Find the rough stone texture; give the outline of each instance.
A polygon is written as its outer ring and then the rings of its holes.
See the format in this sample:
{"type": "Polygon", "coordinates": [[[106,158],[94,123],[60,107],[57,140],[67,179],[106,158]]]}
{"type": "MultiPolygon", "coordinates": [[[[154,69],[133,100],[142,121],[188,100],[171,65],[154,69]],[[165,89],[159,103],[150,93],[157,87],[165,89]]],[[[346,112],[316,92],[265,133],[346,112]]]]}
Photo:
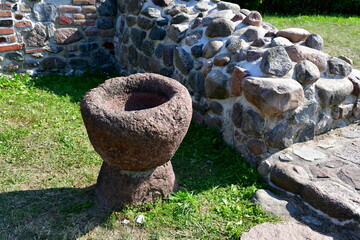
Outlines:
{"type": "Polygon", "coordinates": [[[120,169],[111,165],[106,162],[104,162],[101,168],[95,188],[95,199],[98,205],[105,208],[116,209],[123,207],[127,204],[135,205],[139,205],[145,202],[152,202],[164,198],[177,189],[177,186],[174,173],[172,167],[171,162],[165,163],[165,164],[147,172],[131,172],[120,169]]]}
{"type": "Polygon", "coordinates": [[[242,122],[241,129],[244,133],[254,137],[257,138],[261,137],[265,129],[266,123],[265,119],[257,112],[250,108],[251,109],[245,109],[242,114],[242,122]]]}
{"type": "Polygon", "coordinates": [[[214,57],[220,50],[223,45],[223,42],[218,40],[212,40],[208,42],[207,43],[203,50],[202,57],[206,58],[206,59],[214,57]]]}
{"type": "Polygon", "coordinates": [[[173,0],[152,0],[152,2],[156,5],[163,7],[168,6],[172,3],[173,3],[173,0]]]}
{"type": "Polygon", "coordinates": [[[37,23],[34,28],[30,31],[29,32],[26,38],[27,42],[27,44],[31,47],[42,47],[46,45],[47,37],[48,39],[46,32],[46,28],[43,24],[39,23],[37,23]]]}
{"type": "Polygon", "coordinates": [[[352,71],[352,68],[350,64],[338,58],[333,57],[328,60],[329,68],[330,73],[334,74],[338,76],[345,77],[349,75],[352,71]]]}
{"type": "Polygon", "coordinates": [[[348,77],[349,79],[353,84],[354,89],[353,90],[352,94],[357,95],[355,96],[360,96],[360,71],[356,69],[353,69],[351,73],[348,77]]]}
{"type": "Polygon", "coordinates": [[[324,41],[322,37],[320,35],[316,34],[310,34],[307,38],[305,42],[305,45],[308,47],[318,50],[322,51],[323,49],[324,41]]]}
{"type": "Polygon", "coordinates": [[[215,56],[214,61],[215,62],[213,62],[215,66],[224,66],[228,64],[231,60],[231,56],[232,55],[224,53],[226,54],[219,54],[215,56]]]}
{"type": "Polygon", "coordinates": [[[299,28],[291,28],[287,29],[281,30],[276,33],[276,36],[281,37],[287,38],[288,39],[292,42],[296,42],[305,41],[310,34],[307,30],[299,28]]]}
{"type": "Polygon", "coordinates": [[[285,190],[295,194],[299,194],[302,193],[304,187],[308,185],[309,177],[306,171],[301,167],[297,165],[286,163],[277,162],[273,168],[270,174],[270,179],[272,183],[281,188],[285,190]]]}
{"type": "Polygon", "coordinates": [[[298,45],[294,45],[285,48],[291,60],[295,62],[299,62],[304,60],[308,60],[313,63],[318,67],[320,71],[326,70],[328,65],[327,62],[330,57],[330,56],[318,50],[303,46],[298,45]]]}
{"type": "Polygon", "coordinates": [[[261,26],[262,22],[262,17],[260,13],[256,11],[251,11],[249,15],[247,15],[243,21],[244,24],[255,26],[261,26]]]}
{"type": "Polygon", "coordinates": [[[268,190],[261,189],[256,191],[256,192],[251,199],[252,202],[261,206],[261,208],[269,214],[275,216],[281,217],[282,219],[286,219],[291,217],[291,214],[293,214],[297,211],[295,207],[292,204],[278,196],[268,190]]]}
{"type": "Polygon", "coordinates": [[[201,95],[204,95],[204,90],[205,92],[204,85],[205,80],[204,78],[200,71],[198,71],[192,70],[191,72],[190,70],[188,81],[189,84],[193,90],[201,95]]]}
{"type": "Polygon", "coordinates": [[[348,166],[343,167],[338,173],[339,178],[343,181],[352,186],[357,190],[360,190],[360,167],[351,165],[346,165],[348,166]]]}
{"type": "Polygon", "coordinates": [[[302,84],[302,85],[306,85],[311,84],[317,81],[320,77],[320,72],[317,66],[311,62],[307,60],[305,60],[296,64],[295,68],[294,68],[296,75],[296,80],[302,84]]]}
{"type": "Polygon", "coordinates": [[[230,83],[231,94],[233,94],[237,96],[240,96],[242,92],[242,82],[244,78],[250,76],[250,75],[249,71],[243,68],[236,66],[235,66],[231,76],[230,83]]]}
{"type": "Polygon", "coordinates": [[[41,61],[41,65],[44,70],[50,70],[54,69],[54,70],[58,69],[62,69],[65,68],[66,64],[66,62],[62,59],[58,57],[47,57],[41,61]]]}
{"type": "Polygon", "coordinates": [[[307,147],[302,147],[298,148],[294,148],[293,151],[294,154],[307,161],[314,161],[320,159],[324,159],[328,157],[326,154],[313,148],[307,147]]]}
{"type": "Polygon", "coordinates": [[[185,38],[188,27],[186,25],[174,24],[170,26],[167,31],[168,37],[175,42],[179,42],[184,38],[185,38]]]}
{"type": "Polygon", "coordinates": [[[317,89],[320,101],[324,106],[339,104],[344,101],[346,97],[350,95],[353,90],[353,85],[351,81],[346,78],[342,79],[328,79],[320,78],[315,84],[317,89]]]}
{"type": "Polygon", "coordinates": [[[15,52],[10,52],[5,54],[5,58],[6,58],[13,61],[20,62],[24,61],[24,57],[23,54],[17,51],[15,52]]]}
{"type": "Polygon", "coordinates": [[[202,24],[205,26],[209,25],[210,23],[216,19],[220,18],[229,19],[233,18],[234,14],[232,10],[222,10],[218,11],[213,11],[204,18],[202,20],[202,24]]]}
{"type": "Polygon", "coordinates": [[[304,99],[304,92],[302,86],[297,82],[291,79],[272,79],[264,78],[246,77],[242,82],[242,86],[243,92],[246,98],[249,102],[253,104],[262,112],[269,115],[274,114],[280,113],[296,108],[301,105],[304,99]]]}
{"type": "Polygon", "coordinates": [[[266,153],[267,149],[266,144],[262,141],[256,139],[252,139],[247,143],[247,147],[250,152],[255,156],[261,154],[266,153]]]}
{"type": "Polygon", "coordinates": [[[294,44],[287,39],[288,38],[280,37],[275,37],[277,38],[273,38],[270,44],[271,47],[281,46],[284,47],[292,46],[294,44]]]}
{"type": "Polygon", "coordinates": [[[134,45],[140,50],[141,50],[143,42],[146,36],[146,32],[142,30],[136,28],[132,28],[130,33],[130,37],[134,45]]]}
{"type": "Polygon", "coordinates": [[[247,28],[245,32],[242,35],[246,37],[247,42],[252,42],[259,38],[260,36],[261,38],[261,34],[258,27],[252,27],[254,26],[247,28]]]}
{"type": "Polygon", "coordinates": [[[62,28],[57,30],[56,31],[54,37],[56,43],[59,44],[68,44],[73,43],[79,41],[84,37],[82,33],[76,28],[62,28]]]}
{"type": "Polygon", "coordinates": [[[230,35],[231,35],[234,30],[234,26],[233,22],[227,19],[221,18],[216,18],[218,19],[214,19],[208,26],[205,32],[206,36],[210,37],[208,38],[222,37],[226,37],[230,35]]]}
{"type": "Polygon", "coordinates": [[[230,9],[231,10],[235,13],[240,13],[240,6],[238,4],[227,2],[221,2],[217,3],[217,8],[221,9],[222,10],[230,9]]]}
{"type": "Polygon", "coordinates": [[[137,171],[147,171],[163,164],[170,160],[185,135],[191,119],[191,99],[186,88],[176,81],[156,74],[136,74],[130,76],[110,79],[85,95],[81,105],[82,116],[91,142],[98,154],[108,163],[124,170],[137,171]],[[133,91],[128,93],[129,88],[133,91]]]}
{"type": "Polygon", "coordinates": [[[260,66],[261,69],[264,73],[281,77],[287,74],[292,68],[292,64],[291,60],[283,47],[273,47],[266,51],[263,55],[260,66]]]}
{"type": "Polygon", "coordinates": [[[234,54],[236,53],[246,45],[246,43],[244,39],[240,39],[239,37],[232,37],[228,39],[225,46],[229,52],[229,53],[234,54]]]}
{"type": "Polygon", "coordinates": [[[55,22],[55,21],[58,16],[59,15],[56,7],[54,4],[42,3],[35,3],[33,7],[34,16],[37,21],[44,22],[50,21],[55,22]]]}
{"type": "Polygon", "coordinates": [[[270,223],[263,223],[255,227],[251,228],[249,232],[243,233],[240,239],[243,240],[252,240],[256,239],[267,240],[287,240],[291,239],[302,240],[332,240],[332,237],[325,236],[312,230],[310,227],[294,222],[286,222],[284,223],[278,223],[274,224],[270,223]]]}
{"type": "Polygon", "coordinates": [[[347,188],[339,184],[332,181],[321,181],[317,182],[313,182],[309,184],[303,188],[300,195],[302,196],[304,200],[317,209],[318,209],[339,220],[343,221],[353,219],[360,221],[360,214],[358,210],[360,206],[359,201],[360,195],[351,191],[347,188]]]}
{"type": "Polygon", "coordinates": [[[197,58],[201,57],[203,53],[203,44],[199,45],[196,45],[191,48],[191,52],[194,57],[197,58]]]}
{"type": "Polygon", "coordinates": [[[228,82],[228,77],[218,70],[214,70],[207,74],[207,75],[205,79],[205,95],[207,98],[214,99],[224,99],[228,97],[229,96],[229,92],[227,84],[228,82]]]}
{"type": "Polygon", "coordinates": [[[175,66],[184,74],[188,74],[193,67],[194,67],[194,63],[192,58],[190,54],[186,52],[183,48],[177,47],[176,46],[174,56],[175,56],[174,60],[175,62],[175,66]]]}
{"type": "Polygon", "coordinates": [[[132,14],[136,15],[139,14],[143,6],[145,1],[143,0],[117,0],[117,3],[119,11],[125,13],[132,14]]]}
{"type": "Polygon", "coordinates": [[[264,138],[268,146],[275,149],[283,149],[293,144],[294,142],[293,136],[295,135],[294,127],[288,123],[286,122],[282,122],[276,125],[276,126],[265,133],[264,138]]]}
{"type": "MultiPolygon", "coordinates": [[[[336,129],[318,137],[311,141],[295,144],[288,148],[274,154],[265,160],[269,166],[274,166],[267,171],[261,172],[265,179],[270,179],[277,186],[287,191],[297,194],[308,204],[314,208],[340,221],[354,220],[360,223],[360,200],[360,196],[358,192],[360,177],[359,162],[360,130],[358,126],[354,124],[349,126],[344,129],[336,129]],[[287,154],[291,159],[291,161],[283,162],[279,157],[287,154]],[[302,166],[295,173],[293,169],[302,166]],[[311,173],[311,178],[308,177],[311,173]]],[[[353,239],[346,237],[339,237],[339,239],[353,239]]],[[[279,135],[283,134],[278,131],[279,135]]]]}

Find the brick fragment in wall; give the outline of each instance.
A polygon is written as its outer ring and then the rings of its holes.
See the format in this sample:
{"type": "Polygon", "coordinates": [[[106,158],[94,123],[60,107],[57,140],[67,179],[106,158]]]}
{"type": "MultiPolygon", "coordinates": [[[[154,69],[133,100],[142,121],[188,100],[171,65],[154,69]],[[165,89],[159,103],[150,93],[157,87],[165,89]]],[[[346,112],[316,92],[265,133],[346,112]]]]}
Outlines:
{"type": "Polygon", "coordinates": [[[96,14],[86,14],[85,18],[88,19],[93,19],[94,20],[98,19],[98,15],[96,14]]]}
{"type": "Polygon", "coordinates": [[[74,19],[85,19],[85,15],[80,13],[76,13],[78,14],[73,14],[74,19]]]}
{"type": "Polygon", "coordinates": [[[22,20],[24,16],[22,16],[24,15],[20,13],[16,13],[15,15],[15,19],[18,20],[22,20]]]}
{"type": "Polygon", "coordinates": [[[22,49],[25,47],[25,44],[21,43],[23,44],[18,44],[8,45],[0,46],[0,52],[13,51],[17,50],[22,49]]]}
{"type": "Polygon", "coordinates": [[[59,18],[59,24],[62,25],[71,25],[73,20],[72,19],[71,17],[65,15],[61,15],[59,18]]]}
{"type": "Polygon", "coordinates": [[[59,7],[58,5],[58,9],[60,13],[78,13],[82,11],[82,8],[79,6],[64,5],[60,5],[59,7]]]}
{"type": "Polygon", "coordinates": [[[85,19],[80,19],[82,20],[74,20],[74,25],[77,26],[95,26],[96,22],[96,21],[89,19],[83,20],[85,19]]]}
{"type": "Polygon", "coordinates": [[[95,13],[96,11],[96,7],[94,6],[83,6],[81,12],[86,13],[95,13]]]}
{"type": "Polygon", "coordinates": [[[0,9],[7,10],[11,10],[12,8],[11,3],[0,3],[0,9]]]}
{"type": "Polygon", "coordinates": [[[93,5],[95,4],[95,0],[74,0],[71,2],[75,5],[93,5]]]}
{"type": "Polygon", "coordinates": [[[26,54],[30,54],[34,53],[43,52],[47,50],[44,48],[34,48],[32,49],[25,49],[25,52],[26,54]]]}
{"type": "Polygon", "coordinates": [[[13,34],[12,36],[2,37],[0,37],[0,43],[12,43],[16,42],[16,38],[13,34]]]}
{"type": "Polygon", "coordinates": [[[1,28],[0,31],[0,35],[6,35],[13,34],[14,33],[14,29],[12,28],[1,28]]]}
{"type": "Polygon", "coordinates": [[[0,17],[4,18],[11,17],[12,17],[12,15],[11,11],[1,11],[0,9],[0,17]]]}
{"type": "Polygon", "coordinates": [[[7,42],[12,43],[18,42],[17,41],[17,40],[15,36],[14,35],[12,36],[7,37],[7,42]]]}
{"type": "Polygon", "coordinates": [[[32,23],[29,21],[19,21],[15,23],[15,25],[17,28],[21,28],[30,27],[32,26],[32,23]]]}

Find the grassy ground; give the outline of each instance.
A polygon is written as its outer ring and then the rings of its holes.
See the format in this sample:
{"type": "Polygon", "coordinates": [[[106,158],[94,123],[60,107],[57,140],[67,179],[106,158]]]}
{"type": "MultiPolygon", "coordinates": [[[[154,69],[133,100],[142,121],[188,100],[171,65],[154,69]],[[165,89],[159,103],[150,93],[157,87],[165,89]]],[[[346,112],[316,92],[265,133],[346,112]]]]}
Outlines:
{"type": "Polygon", "coordinates": [[[257,207],[248,201],[256,189],[263,186],[256,172],[248,166],[240,156],[223,142],[220,135],[213,130],[200,126],[193,125],[178,151],[172,160],[175,172],[182,186],[181,190],[163,201],[136,208],[130,207],[120,211],[110,212],[99,209],[93,203],[93,188],[102,161],[94,151],[88,140],[79,111],[79,101],[86,91],[108,77],[48,77],[35,80],[17,75],[12,78],[0,77],[0,239],[175,239],[235,239],[252,226],[272,219],[257,207]],[[134,224],[134,218],[140,214],[145,215],[146,224],[134,224]]]}
{"type": "MultiPolygon", "coordinates": [[[[182,186],[182,190],[161,202],[136,208],[127,208],[121,211],[110,212],[99,209],[93,203],[93,188],[101,164],[101,160],[88,141],[79,110],[79,102],[84,93],[108,77],[89,76],[72,78],[60,77],[51,77],[34,80],[17,75],[12,78],[0,78],[0,239],[193,239],[238,239],[242,232],[259,223],[274,220],[248,201],[256,189],[263,186],[256,172],[247,166],[242,158],[222,141],[221,136],[212,130],[201,126],[192,125],[187,136],[172,160],[175,172],[182,186]],[[139,214],[145,215],[146,224],[135,224],[134,219],[139,214]]],[[[282,17],[265,15],[264,19],[279,28],[300,27],[321,35],[325,41],[325,51],[334,56],[345,55],[353,59],[355,68],[360,68],[359,30],[360,18],[351,18],[314,16],[282,17]]]]}
{"type": "Polygon", "coordinates": [[[360,17],[326,16],[286,16],[264,15],[263,20],[271,23],[279,29],[283,29],[293,27],[299,27],[308,30],[309,32],[318,34],[324,38],[324,52],[336,57],[342,55],[351,58],[354,63],[353,67],[360,70],[360,17]]]}

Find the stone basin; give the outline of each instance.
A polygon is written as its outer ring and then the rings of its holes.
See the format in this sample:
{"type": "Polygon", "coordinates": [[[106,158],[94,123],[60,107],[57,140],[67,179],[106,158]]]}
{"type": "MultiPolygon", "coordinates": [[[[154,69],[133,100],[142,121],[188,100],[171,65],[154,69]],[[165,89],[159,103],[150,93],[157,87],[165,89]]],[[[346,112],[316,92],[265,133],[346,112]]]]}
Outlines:
{"type": "Polygon", "coordinates": [[[108,163],[124,170],[135,171],[148,171],[169,161],[177,149],[186,134],[191,118],[192,110],[190,97],[186,88],[176,81],[156,74],[135,74],[128,77],[122,77],[110,79],[98,87],[93,89],[86,94],[81,105],[83,119],[91,142],[98,154],[108,163]]]}
{"type": "Polygon", "coordinates": [[[114,78],[107,80],[102,84],[88,92],[81,103],[81,112],[89,138],[95,150],[102,158],[104,162],[101,168],[95,189],[95,199],[100,206],[108,208],[118,208],[128,204],[140,204],[144,202],[151,202],[159,198],[169,195],[177,186],[172,166],[170,161],[187,132],[192,116],[192,102],[187,89],[175,80],[156,74],[135,74],[130,76],[114,78]]]}

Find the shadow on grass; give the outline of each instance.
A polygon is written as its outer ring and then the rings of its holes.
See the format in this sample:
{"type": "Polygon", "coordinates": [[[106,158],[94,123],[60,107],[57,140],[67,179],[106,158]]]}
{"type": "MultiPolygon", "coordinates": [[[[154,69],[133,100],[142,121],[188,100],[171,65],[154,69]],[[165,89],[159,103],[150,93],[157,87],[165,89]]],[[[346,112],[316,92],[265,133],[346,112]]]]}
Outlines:
{"type": "Polygon", "coordinates": [[[248,165],[245,159],[241,157],[239,153],[223,141],[221,134],[214,129],[201,125],[195,124],[191,124],[190,128],[184,140],[172,160],[174,171],[178,180],[183,187],[190,191],[199,192],[218,187],[225,187],[234,184],[240,185],[242,187],[248,187],[253,186],[260,187],[264,187],[263,182],[256,170],[248,165]]]}
{"type": "Polygon", "coordinates": [[[87,73],[81,76],[72,76],[70,77],[58,75],[53,75],[37,77],[33,81],[34,86],[37,88],[48,91],[60,96],[70,96],[72,102],[80,102],[84,94],[91,89],[96,87],[107,79],[118,76],[103,73],[87,73]]]}
{"type": "Polygon", "coordinates": [[[0,239],[75,239],[87,233],[96,227],[106,222],[110,212],[95,207],[93,200],[93,187],[83,188],[84,189],[70,188],[59,188],[39,190],[35,190],[19,191],[0,194],[0,239]]]}

